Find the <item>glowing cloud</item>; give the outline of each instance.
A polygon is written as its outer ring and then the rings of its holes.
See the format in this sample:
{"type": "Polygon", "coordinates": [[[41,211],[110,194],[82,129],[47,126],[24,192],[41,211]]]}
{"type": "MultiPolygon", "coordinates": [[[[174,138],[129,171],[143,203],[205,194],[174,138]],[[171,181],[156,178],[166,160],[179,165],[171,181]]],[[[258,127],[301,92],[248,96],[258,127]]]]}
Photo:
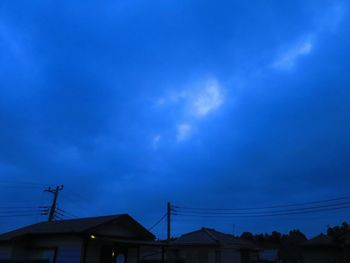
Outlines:
{"type": "MultiPolygon", "coordinates": [[[[198,81],[200,82],[191,83],[184,88],[178,90],[164,97],[159,98],[155,103],[155,106],[159,109],[165,107],[176,107],[179,114],[178,119],[174,119],[175,122],[179,123],[179,119],[182,123],[176,126],[176,141],[181,142],[187,140],[191,135],[196,124],[206,116],[220,108],[224,102],[223,90],[218,81],[214,78],[198,81]]],[[[154,137],[153,142],[155,148],[161,138],[154,137]]]]}
{"type": "Polygon", "coordinates": [[[196,116],[200,117],[204,116],[220,107],[223,103],[223,97],[222,93],[221,88],[218,82],[214,80],[208,82],[204,88],[197,93],[195,95],[192,100],[193,109],[196,116]]]}
{"type": "Polygon", "coordinates": [[[192,131],[192,126],[190,124],[184,123],[177,126],[177,142],[180,142],[185,140],[188,139],[192,131]]]}
{"type": "Polygon", "coordinates": [[[154,136],[152,140],[152,145],[154,149],[157,149],[162,137],[160,134],[158,134],[154,136]]]}
{"type": "Polygon", "coordinates": [[[190,85],[184,89],[172,93],[168,96],[159,98],[155,104],[158,107],[175,106],[184,108],[187,114],[198,117],[203,117],[217,109],[224,103],[224,98],[223,94],[222,89],[218,81],[214,79],[209,79],[211,80],[204,81],[190,85]]]}
{"type": "Polygon", "coordinates": [[[281,55],[273,64],[273,68],[281,70],[290,69],[294,66],[298,58],[302,56],[305,56],[311,53],[313,46],[312,42],[309,40],[303,42],[299,45],[288,50],[281,55]]]}

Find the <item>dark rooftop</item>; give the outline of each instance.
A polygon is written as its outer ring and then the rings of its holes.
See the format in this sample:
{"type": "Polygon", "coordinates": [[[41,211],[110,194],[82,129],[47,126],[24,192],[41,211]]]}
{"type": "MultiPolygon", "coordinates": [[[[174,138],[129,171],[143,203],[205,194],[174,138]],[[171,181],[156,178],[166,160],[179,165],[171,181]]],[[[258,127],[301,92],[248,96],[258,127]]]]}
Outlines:
{"type": "Polygon", "coordinates": [[[119,215],[114,215],[94,217],[65,220],[47,222],[49,221],[38,223],[20,228],[0,235],[0,241],[6,241],[14,239],[22,236],[29,235],[54,234],[70,234],[74,233],[79,234],[87,234],[94,229],[104,224],[115,222],[119,222],[123,223],[127,222],[135,227],[140,231],[146,236],[155,238],[152,234],[130,216],[127,214],[117,214],[119,215]]]}
{"type": "Polygon", "coordinates": [[[327,235],[321,234],[307,241],[302,244],[305,247],[335,247],[339,245],[336,243],[334,238],[327,235]]]}

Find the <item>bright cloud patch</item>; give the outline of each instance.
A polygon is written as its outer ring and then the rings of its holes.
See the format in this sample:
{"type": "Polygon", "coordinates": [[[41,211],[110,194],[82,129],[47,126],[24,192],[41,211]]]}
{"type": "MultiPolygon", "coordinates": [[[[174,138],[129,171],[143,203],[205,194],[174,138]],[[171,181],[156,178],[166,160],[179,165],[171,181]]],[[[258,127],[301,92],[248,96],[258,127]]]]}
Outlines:
{"type": "Polygon", "coordinates": [[[297,46],[287,51],[280,56],[273,64],[273,68],[278,69],[288,69],[292,68],[295,64],[298,58],[302,56],[305,56],[311,53],[313,46],[312,42],[310,41],[304,41],[304,42],[297,46]]]}
{"type": "Polygon", "coordinates": [[[180,142],[186,140],[190,135],[192,131],[192,126],[190,124],[184,123],[177,126],[177,137],[176,137],[178,142],[180,142]]]}
{"type": "Polygon", "coordinates": [[[214,79],[211,79],[204,82],[195,83],[185,88],[172,93],[168,96],[159,98],[156,102],[156,107],[161,107],[174,106],[183,108],[189,116],[203,117],[217,109],[224,103],[224,98],[223,94],[222,89],[218,81],[214,79]]]}
{"type": "MultiPolygon", "coordinates": [[[[157,108],[171,107],[176,108],[175,112],[178,112],[178,118],[173,119],[175,123],[182,123],[176,126],[176,141],[181,142],[188,139],[197,125],[199,121],[203,120],[204,117],[217,110],[223,105],[224,99],[223,90],[219,83],[216,79],[210,78],[212,79],[192,83],[178,90],[174,91],[167,96],[158,99],[155,104],[157,108]]],[[[153,145],[157,145],[160,139],[161,138],[154,137],[153,141],[153,145]]]]}
{"type": "Polygon", "coordinates": [[[200,116],[204,116],[220,107],[223,103],[223,97],[220,85],[217,81],[209,81],[204,88],[205,89],[200,90],[194,97],[192,102],[195,115],[200,116]]]}
{"type": "Polygon", "coordinates": [[[160,137],[162,136],[158,134],[154,136],[152,140],[152,145],[154,149],[157,149],[162,137],[160,137]]]}

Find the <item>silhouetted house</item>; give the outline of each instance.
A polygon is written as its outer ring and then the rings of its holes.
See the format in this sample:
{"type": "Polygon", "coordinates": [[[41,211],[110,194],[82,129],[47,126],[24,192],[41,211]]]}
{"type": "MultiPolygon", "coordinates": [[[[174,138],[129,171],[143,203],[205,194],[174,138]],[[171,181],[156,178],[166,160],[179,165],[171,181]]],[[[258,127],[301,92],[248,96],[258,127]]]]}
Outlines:
{"type": "Polygon", "coordinates": [[[279,248],[278,256],[279,260],[277,261],[280,263],[301,263],[303,262],[303,258],[302,249],[300,246],[291,244],[286,244],[288,245],[281,246],[280,250],[279,248]]]}
{"type": "Polygon", "coordinates": [[[279,249],[273,248],[264,248],[260,250],[258,254],[258,262],[267,262],[271,263],[278,262],[279,260],[279,249]]]}
{"type": "Polygon", "coordinates": [[[254,262],[257,258],[257,249],[255,245],[248,241],[237,238],[232,235],[223,233],[210,228],[201,228],[200,230],[188,233],[183,235],[173,242],[172,241],[171,246],[169,249],[169,258],[174,262],[197,263],[247,263],[254,262]]]}
{"type": "Polygon", "coordinates": [[[347,232],[337,237],[338,242],[341,242],[343,250],[343,256],[344,262],[349,263],[350,261],[350,231],[347,231],[347,232]]]}
{"type": "Polygon", "coordinates": [[[278,252],[279,258],[279,263],[299,263],[303,262],[303,251],[301,246],[299,246],[307,241],[307,240],[306,236],[301,233],[300,231],[296,230],[290,232],[288,236],[284,238],[282,238],[279,249],[279,254],[278,252]]]}
{"type": "Polygon", "coordinates": [[[303,255],[304,263],[330,263],[328,262],[337,263],[345,263],[344,258],[344,253],[343,244],[334,238],[323,234],[321,234],[313,238],[302,244],[303,251],[303,255]]]}
{"type": "Polygon", "coordinates": [[[7,260],[26,262],[31,262],[31,260],[47,260],[42,262],[59,263],[76,263],[101,262],[105,263],[114,262],[129,262],[127,263],[139,262],[140,254],[140,250],[142,246],[155,246],[154,235],[147,230],[140,224],[127,214],[122,215],[117,215],[78,219],[47,222],[42,222],[25,227],[0,235],[0,262],[7,260]]]}

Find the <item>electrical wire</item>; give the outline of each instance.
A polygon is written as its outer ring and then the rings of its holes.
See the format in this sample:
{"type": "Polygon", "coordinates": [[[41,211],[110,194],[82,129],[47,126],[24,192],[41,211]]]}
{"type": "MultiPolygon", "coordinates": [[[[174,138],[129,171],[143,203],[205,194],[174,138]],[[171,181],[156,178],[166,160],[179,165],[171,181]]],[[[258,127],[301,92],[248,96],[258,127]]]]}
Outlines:
{"type": "Polygon", "coordinates": [[[39,206],[40,207],[36,206],[29,206],[15,207],[11,207],[7,206],[5,207],[0,207],[0,211],[2,209],[22,209],[37,208],[42,208],[39,206]]]}
{"type": "Polygon", "coordinates": [[[319,213],[323,213],[338,210],[345,210],[350,208],[350,196],[342,197],[317,201],[299,203],[282,205],[265,206],[261,207],[237,208],[209,208],[187,207],[172,205],[171,208],[171,214],[177,217],[208,218],[218,219],[231,218],[254,218],[275,217],[284,216],[301,215],[319,213]]]}
{"type": "MultiPolygon", "coordinates": [[[[0,206],[0,218],[9,218],[29,216],[34,216],[47,215],[49,212],[51,206],[0,206]]],[[[47,185],[28,182],[10,182],[0,181],[0,185],[6,185],[6,187],[15,188],[24,188],[22,187],[31,188],[42,188],[47,185]]],[[[57,207],[56,208],[54,218],[60,220],[78,218],[78,216],[57,207]]],[[[76,198],[84,199],[73,193],[76,198]]]]}
{"type": "Polygon", "coordinates": [[[180,208],[171,210],[175,212],[186,213],[210,215],[254,215],[264,213],[272,213],[270,214],[279,213],[283,213],[309,211],[320,209],[334,208],[346,206],[350,206],[350,201],[348,202],[342,202],[331,204],[325,205],[313,206],[297,208],[290,209],[272,210],[271,209],[263,211],[250,211],[244,212],[222,211],[205,211],[189,210],[185,210],[180,208]]]}
{"type": "Polygon", "coordinates": [[[307,202],[291,204],[279,205],[268,206],[258,207],[237,208],[202,208],[194,207],[178,206],[173,205],[171,206],[175,209],[179,209],[178,208],[189,210],[210,211],[230,211],[251,210],[255,210],[270,209],[288,207],[302,206],[314,204],[328,203],[331,202],[346,200],[350,200],[350,196],[344,196],[346,197],[341,197],[337,198],[329,199],[324,200],[307,202]]]}
{"type": "Polygon", "coordinates": [[[0,215],[0,218],[4,218],[17,217],[33,216],[40,215],[44,215],[42,214],[34,213],[31,213],[27,214],[21,214],[5,215],[0,215]]]}
{"type": "Polygon", "coordinates": [[[55,213],[54,218],[56,221],[57,219],[60,220],[64,220],[64,218],[56,214],[55,213]]]}
{"type": "Polygon", "coordinates": [[[38,210],[29,210],[25,211],[21,211],[5,212],[0,212],[0,215],[11,215],[21,213],[25,214],[30,213],[46,213],[46,211],[38,210]]]}
{"type": "Polygon", "coordinates": [[[79,218],[79,217],[67,211],[57,207],[56,210],[56,212],[60,213],[65,216],[67,216],[71,218],[79,218]]]}
{"type": "Polygon", "coordinates": [[[153,229],[165,219],[167,215],[167,213],[165,213],[157,222],[148,229],[150,231],[153,229]]]}
{"type": "Polygon", "coordinates": [[[309,211],[289,212],[283,213],[268,213],[262,214],[264,213],[258,214],[236,214],[226,215],[198,214],[176,212],[171,215],[195,217],[212,218],[251,218],[268,217],[281,216],[294,215],[307,214],[332,211],[339,210],[341,210],[350,208],[350,204],[346,206],[338,207],[333,208],[321,209],[309,211]]]}

